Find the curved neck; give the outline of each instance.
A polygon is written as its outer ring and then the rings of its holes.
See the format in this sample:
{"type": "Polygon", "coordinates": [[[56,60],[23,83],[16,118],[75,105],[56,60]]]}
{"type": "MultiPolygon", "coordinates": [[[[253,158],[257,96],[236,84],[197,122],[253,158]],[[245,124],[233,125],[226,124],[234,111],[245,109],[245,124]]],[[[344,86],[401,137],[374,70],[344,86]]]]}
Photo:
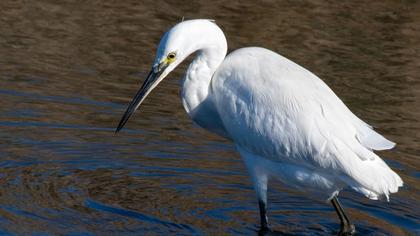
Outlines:
{"type": "Polygon", "coordinates": [[[183,106],[190,117],[194,117],[198,107],[205,101],[209,93],[209,88],[213,74],[217,69],[224,59],[227,51],[227,45],[226,40],[223,36],[223,40],[219,41],[220,43],[203,48],[197,50],[197,54],[195,58],[189,66],[182,82],[182,94],[181,92],[183,106]]]}

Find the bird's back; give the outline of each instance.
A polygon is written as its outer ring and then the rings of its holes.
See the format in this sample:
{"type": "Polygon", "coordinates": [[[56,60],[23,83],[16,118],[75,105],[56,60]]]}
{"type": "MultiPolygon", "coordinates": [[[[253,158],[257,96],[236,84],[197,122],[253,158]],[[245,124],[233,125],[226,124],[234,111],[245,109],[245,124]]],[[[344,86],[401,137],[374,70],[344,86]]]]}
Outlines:
{"type": "Polygon", "coordinates": [[[259,156],[281,163],[290,163],[302,166],[315,171],[328,171],[341,177],[355,189],[373,198],[397,191],[402,181],[372,150],[390,149],[395,145],[377,133],[368,125],[355,116],[323,81],[309,71],[289,60],[267,49],[252,47],[237,50],[228,55],[216,72],[213,77],[211,87],[215,104],[225,127],[230,136],[236,144],[259,156]]]}

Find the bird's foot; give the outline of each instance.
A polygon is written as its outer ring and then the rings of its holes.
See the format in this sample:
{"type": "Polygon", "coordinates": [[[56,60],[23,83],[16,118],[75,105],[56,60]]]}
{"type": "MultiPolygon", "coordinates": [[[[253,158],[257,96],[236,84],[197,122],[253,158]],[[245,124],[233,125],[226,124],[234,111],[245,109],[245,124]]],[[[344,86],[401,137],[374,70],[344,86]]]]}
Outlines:
{"type": "Polygon", "coordinates": [[[350,224],[345,224],[341,226],[340,233],[339,231],[338,236],[350,236],[355,234],[355,226],[353,224],[349,223],[350,224]]]}
{"type": "Polygon", "coordinates": [[[267,235],[271,233],[272,231],[268,226],[267,224],[262,224],[264,225],[261,225],[259,232],[258,230],[258,235],[261,236],[267,235]]]}

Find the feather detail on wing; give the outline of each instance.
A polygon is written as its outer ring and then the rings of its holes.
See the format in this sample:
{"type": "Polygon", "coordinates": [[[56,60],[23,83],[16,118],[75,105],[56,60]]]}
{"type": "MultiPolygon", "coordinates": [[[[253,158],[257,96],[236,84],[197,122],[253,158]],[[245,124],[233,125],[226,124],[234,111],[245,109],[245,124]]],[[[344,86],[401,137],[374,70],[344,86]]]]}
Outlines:
{"type": "Polygon", "coordinates": [[[375,150],[386,150],[391,149],[395,147],[395,143],[385,138],[381,135],[374,131],[372,127],[359,119],[356,117],[354,118],[358,119],[360,124],[356,125],[357,132],[357,136],[356,136],[358,140],[364,147],[369,148],[375,150]]]}
{"type": "Polygon", "coordinates": [[[334,173],[356,190],[373,199],[397,191],[402,182],[398,175],[389,168],[372,150],[380,150],[393,148],[394,143],[386,139],[354,115],[324,82],[310,72],[289,60],[268,50],[260,48],[244,48],[231,53],[225,60],[213,77],[212,84],[218,111],[227,131],[236,144],[258,155],[274,161],[297,164],[310,169],[334,173]]]}

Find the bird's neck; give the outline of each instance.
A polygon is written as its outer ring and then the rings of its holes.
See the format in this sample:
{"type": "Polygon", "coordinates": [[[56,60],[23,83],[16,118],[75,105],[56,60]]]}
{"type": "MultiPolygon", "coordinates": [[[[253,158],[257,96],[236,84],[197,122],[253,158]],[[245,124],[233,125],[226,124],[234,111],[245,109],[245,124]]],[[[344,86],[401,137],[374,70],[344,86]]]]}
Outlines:
{"type": "Polygon", "coordinates": [[[226,42],[222,45],[218,45],[218,47],[211,47],[198,50],[195,58],[189,66],[182,83],[182,102],[185,109],[190,116],[194,117],[196,112],[200,109],[197,108],[207,99],[210,92],[210,85],[212,77],[214,73],[222,62],[226,54],[227,49],[226,42]]]}

